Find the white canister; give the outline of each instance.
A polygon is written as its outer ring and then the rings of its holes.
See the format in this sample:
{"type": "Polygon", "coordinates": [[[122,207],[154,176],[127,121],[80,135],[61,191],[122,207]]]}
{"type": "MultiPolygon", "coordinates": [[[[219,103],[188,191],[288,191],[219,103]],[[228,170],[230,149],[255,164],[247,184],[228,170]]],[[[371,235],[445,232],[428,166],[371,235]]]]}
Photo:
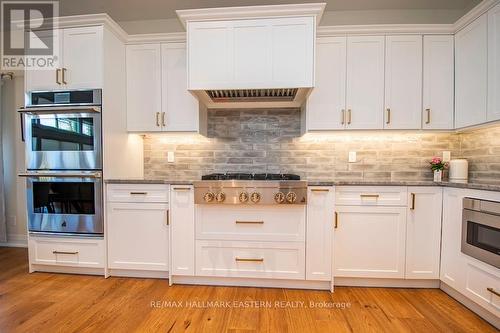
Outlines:
{"type": "Polygon", "coordinates": [[[449,162],[449,180],[450,182],[461,183],[467,183],[468,179],[468,161],[465,159],[454,159],[449,162]]]}

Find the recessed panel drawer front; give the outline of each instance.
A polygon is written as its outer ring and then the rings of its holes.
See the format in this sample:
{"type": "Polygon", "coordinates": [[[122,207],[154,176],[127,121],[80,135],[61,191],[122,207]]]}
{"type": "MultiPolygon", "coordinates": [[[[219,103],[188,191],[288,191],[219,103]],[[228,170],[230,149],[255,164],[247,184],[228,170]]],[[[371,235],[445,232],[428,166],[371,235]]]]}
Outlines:
{"type": "Polygon", "coordinates": [[[75,239],[43,237],[30,237],[30,243],[29,247],[31,260],[32,264],[80,267],[104,268],[104,240],[100,239],[75,239]]]}
{"type": "Polygon", "coordinates": [[[142,203],[146,202],[159,203],[165,203],[169,202],[169,185],[163,184],[111,184],[107,186],[107,200],[110,202],[119,202],[142,203]]]}
{"type": "Polygon", "coordinates": [[[336,204],[338,205],[375,206],[407,206],[407,187],[403,186],[340,186],[336,188],[336,204]]]}
{"type": "Polygon", "coordinates": [[[487,271],[483,269],[475,263],[469,262],[466,269],[466,280],[465,293],[469,298],[497,316],[500,316],[500,277],[499,270],[493,267],[487,271]]]}
{"type": "Polygon", "coordinates": [[[304,243],[296,242],[249,242],[227,241],[196,241],[196,276],[203,276],[236,277],[255,278],[298,279],[305,279],[305,250],[304,243]]]}
{"type": "Polygon", "coordinates": [[[259,206],[247,207],[242,205],[234,206],[202,205],[197,205],[196,210],[196,239],[241,240],[270,241],[304,241],[305,237],[305,206],[259,206]]]}

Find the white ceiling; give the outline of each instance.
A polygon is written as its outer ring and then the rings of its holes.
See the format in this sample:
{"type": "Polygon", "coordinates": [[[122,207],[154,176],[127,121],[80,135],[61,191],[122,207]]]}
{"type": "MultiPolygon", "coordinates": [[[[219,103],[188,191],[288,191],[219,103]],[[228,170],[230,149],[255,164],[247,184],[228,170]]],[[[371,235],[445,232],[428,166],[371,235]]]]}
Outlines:
{"type": "MultiPolygon", "coordinates": [[[[323,2],[316,0],[196,0],[60,0],[60,16],[100,13],[108,13],[115,21],[128,21],[170,19],[176,17],[175,10],[182,9],[240,6],[299,3],[323,2]]],[[[369,10],[410,10],[415,9],[420,10],[424,9],[431,10],[465,10],[471,8],[481,0],[324,0],[327,4],[326,11],[369,10]]]]}

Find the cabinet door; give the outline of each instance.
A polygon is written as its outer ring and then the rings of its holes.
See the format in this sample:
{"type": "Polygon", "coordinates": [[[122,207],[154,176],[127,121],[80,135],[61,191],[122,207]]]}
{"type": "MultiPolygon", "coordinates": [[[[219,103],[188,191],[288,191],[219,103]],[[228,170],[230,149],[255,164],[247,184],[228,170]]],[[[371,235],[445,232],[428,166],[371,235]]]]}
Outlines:
{"type": "Polygon", "coordinates": [[[343,129],[345,124],[346,62],[346,37],[317,38],[316,53],[316,63],[315,86],[307,100],[306,118],[307,131],[343,129]]]}
{"type": "Polygon", "coordinates": [[[488,104],[487,121],[500,120],[500,3],[488,11],[488,104]]]}
{"type": "Polygon", "coordinates": [[[441,242],[442,189],[440,187],[408,187],[409,196],[408,200],[409,206],[407,213],[406,254],[406,279],[439,279],[440,248],[441,242]]]}
{"type": "Polygon", "coordinates": [[[162,73],[162,126],[164,131],[198,131],[199,127],[199,107],[197,99],[187,90],[186,43],[171,43],[161,45],[162,73]]]}
{"type": "Polygon", "coordinates": [[[313,280],[332,281],[332,263],[333,241],[334,203],[334,191],[333,187],[309,187],[308,192],[307,214],[306,267],[306,280],[313,280]]]}
{"type": "Polygon", "coordinates": [[[58,59],[54,69],[44,70],[37,70],[25,69],[25,88],[26,92],[40,90],[50,90],[63,89],[60,72],[56,71],[62,67],[62,30],[49,30],[47,31],[41,31],[37,34],[39,37],[33,35],[32,38],[39,38],[43,41],[47,39],[53,39],[57,43],[54,43],[54,53],[58,59]]]}
{"type": "Polygon", "coordinates": [[[63,30],[63,68],[64,74],[65,88],[78,89],[89,89],[102,88],[103,74],[103,26],[94,26],[92,27],[70,28],[63,30]]]}
{"type": "Polygon", "coordinates": [[[423,116],[422,127],[425,129],[453,129],[454,111],[454,40],[453,36],[437,36],[424,36],[423,83],[423,116]]]}
{"type": "Polygon", "coordinates": [[[347,38],[347,89],[346,93],[347,121],[347,128],[354,129],[383,129],[384,87],[384,36],[356,36],[347,38]]]}
{"type": "Polygon", "coordinates": [[[405,278],[405,249],[406,227],[406,207],[385,207],[337,206],[338,225],[335,231],[334,254],[334,276],[339,277],[386,278],[405,278]]]}
{"type": "Polygon", "coordinates": [[[129,269],[163,271],[168,271],[169,245],[169,239],[167,221],[168,205],[164,204],[146,203],[108,203],[107,213],[108,243],[108,266],[112,269],[129,269]]]}
{"type": "Polygon", "coordinates": [[[384,128],[391,129],[421,129],[422,80],[422,36],[386,36],[385,82],[385,123],[384,128]]]}
{"type": "Polygon", "coordinates": [[[192,186],[173,186],[171,189],[171,228],[173,237],[171,239],[171,252],[172,254],[171,275],[179,275],[190,276],[194,275],[195,269],[195,222],[194,192],[192,186]]]}
{"type": "Polygon", "coordinates": [[[145,44],[143,45],[128,45],[126,50],[127,74],[127,129],[130,131],[161,131],[160,119],[161,111],[161,52],[159,44],[145,44]]]}
{"type": "Polygon", "coordinates": [[[455,127],[460,128],[479,124],[485,122],[487,118],[487,79],[488,75],[487,64],[487,15],[485,14],[477,19],[455,35],[456,59],[456,66],[455,70],[456,80],[456,86],[455,127]]]}

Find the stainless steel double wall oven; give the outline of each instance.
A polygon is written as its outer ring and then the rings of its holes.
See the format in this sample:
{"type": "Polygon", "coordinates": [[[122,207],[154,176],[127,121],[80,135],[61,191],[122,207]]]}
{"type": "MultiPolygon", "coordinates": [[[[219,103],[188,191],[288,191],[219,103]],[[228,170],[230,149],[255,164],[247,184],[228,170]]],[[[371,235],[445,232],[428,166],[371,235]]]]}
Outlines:
{"type": "Polygon", "coordinates": [[[103,236],[103,226],[102,139],[102,107],[101,90],[71,90],[69,91],[37,91],[28,93],[26,108],[20,109],[22,130],[26,153],[26,172],[20,175],[27,178],[28,227],[31,233],[41,233],[95,236],[103,236]]]}

